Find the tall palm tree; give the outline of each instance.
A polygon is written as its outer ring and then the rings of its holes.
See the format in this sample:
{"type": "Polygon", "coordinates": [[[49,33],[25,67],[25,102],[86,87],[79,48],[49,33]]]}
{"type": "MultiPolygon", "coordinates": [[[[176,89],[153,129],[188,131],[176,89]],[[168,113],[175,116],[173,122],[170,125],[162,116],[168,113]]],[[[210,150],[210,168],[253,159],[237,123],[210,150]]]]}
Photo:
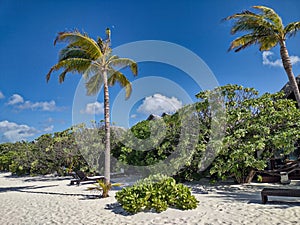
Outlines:
{"type": "Polygon", "coordinates": [[[59,76],[59,81],[60,83],[64,82],[66,74],[70,72],[82,74],[87,81],[86,83],[87,95],[94,95],[98,93],[102,84],[104,88],[104,108],[105,130],[106,137],[105,138],[105,164],[104,175],[106,178],[106,184],[110,184],[110,118],[109,91],[108,87],[113,86],[117,81],[123,88],[124,86],[126,93],[126,98],[129,98],[132,90],[131,84],[124,74],[119,71],[118,69],[126,67],[130,68],[135,77],[137,74],[137,64],[133,60],[126,58],[120,58],[116,55],[112,55],[112,50],[110,47],[110,31],[107,27],[106,32],[106,41],[98,37],[96,41],[83,32],[83,34],[78,31],[68,32],[60,32],[54,41],[54,45],[59,42],[64,42],[68,44],[59,53],[58,63],[51,68],[46,77],[47,82],[49,81],[51,73],[58,70],[63,69],[61,74],[59,76]]]}
{"type": "Polygon", "coordinates": [[[237,52],[248,47],[252,45],[258,44],[260,51],[264,51],[269,50],[279,44],[280,48],[280,53],[283,65],[293,91],[297,102],[300,109],[300,95],[297,83],[294,75],[292,70],[292,66],[286,45],[286,39],[290,37],[295,36],[297,32],[300,28],[300,21],[296,22],[289,23],[288,25],[284,26],[280,17],[273,9],[263,6],[252,6],[256,9],[261,13],[254,13],[250,11],[246,10],[228,17],[224,19],[227,20],[235,19],[234,24],[231,30],[232,35],[238,32],[245,32],[247,33],[235,39],[231,44],[229,51],[234,49],[236,53],[237,52]]]}

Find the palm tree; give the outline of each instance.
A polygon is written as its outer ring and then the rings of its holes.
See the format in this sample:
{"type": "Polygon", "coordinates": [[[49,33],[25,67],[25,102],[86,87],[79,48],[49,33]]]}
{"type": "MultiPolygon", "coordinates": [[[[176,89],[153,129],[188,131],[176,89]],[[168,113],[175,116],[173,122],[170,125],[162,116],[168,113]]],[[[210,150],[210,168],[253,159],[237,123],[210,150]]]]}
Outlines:
{"type": "Polygon", "coordinates": [[[54,41],[54,45],[59,42],[64,42],[69,44],[59,52],[59,56],[58,63],[51,68],[46,77],[47,82],[49,81],[51,73],[58,70],[63,69],[61,74],[59,76],[59,83],[65,82],[64,81],[66,74],[72,72],[82,74],[87,81],[86,83],[87,95],[94,95],[98,93],[102,84],[104,87],[104,108],[105,130],[105,162],[104,175],[106,178],[106,184],[110,184],[110,117],[109,94],[108,86],[112,86],[117,82],[123,87],[125,87],[126,94],[126,98],[129,98],[132,90],[131,84],[124,74],[116,69],[119,68],[129,67],[135,77],[137,74],[137,65],[133,60],[126,58],[120,58],[116,55],[112,55],[112,50],[110,47],[110,31],[107,27],[106,32],[106,40],[103,41],[99,36],[96,41],[83,32],[83,34],[78,31],[68,32],[60,32],[54,41]]]}
{"type": "Polygon", "coordinates": [[[299,109],[300,107],[300,95],[297,83],[294,75],[292,70],[292,66],[286,45],[286,38],[288,38],[296,35],[297,32],[300,28],[300,21],[296,22],[289,23],[288,25],[284,26],[280,17],[273,9],[263,6],[254,6],[253,7],[261,12],[257,14],[247,10],[240,13],[235,14],[224,19],[224,20],[228,20],[235,19],[234,24],[231,30],[232,35],[238,32],[245,32],[247,33],[235,39],[231,44],[229,51],[234,49],[236,53],[237,52],[248,47],[252,45],[258,44],[260,51],[264,51],[269,50],[279,44],[280,48],[280,53],[283,65],[296,99],[299,109]]]}

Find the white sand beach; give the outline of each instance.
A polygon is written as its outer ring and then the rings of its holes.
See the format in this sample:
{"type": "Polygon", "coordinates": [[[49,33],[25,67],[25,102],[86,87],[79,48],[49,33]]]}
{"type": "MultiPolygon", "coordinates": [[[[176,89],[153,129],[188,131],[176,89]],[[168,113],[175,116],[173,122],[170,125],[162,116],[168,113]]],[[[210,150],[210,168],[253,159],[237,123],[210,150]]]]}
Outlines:
{"type": "MultiPolygon", "coordinates": [[[[25,177],[15,177],[10,175],[10,173],[0,173],[0,224],[9,224],[13,225],[26,224],[104,224],[108,225],[125,224],[159,225],[166,224],[189,224],[187,225],[213,224],[299,224],[300,218],[300,198],[270,197],[270,201],[266,205],[261,204],[260,192],[264,187],[283,186],[279,184],[258,184],[254,183],[247,185],[231,185],[227,183],[215,185],[210,185],[205,182],[196,183],[191,185],[194,194],[200,202],[198,208],[194,210],[184,211],[173,209],[169,209],[163,213],[143,212],[132,215],[127,214],[118,204],[114,196],[117,191],[110,191],[110,198],[102,199],[97,198],[99,193],[84,190],[92,184],[76,185],[69,186],[70,178],[64,178],[51,176],[25,177]]],[[[284,186],[284,188],[300,188],[300,182],[293,181],[290,185],[284,186]]],[[[128,181],[125,176],[124,182],[128,181]]]]}

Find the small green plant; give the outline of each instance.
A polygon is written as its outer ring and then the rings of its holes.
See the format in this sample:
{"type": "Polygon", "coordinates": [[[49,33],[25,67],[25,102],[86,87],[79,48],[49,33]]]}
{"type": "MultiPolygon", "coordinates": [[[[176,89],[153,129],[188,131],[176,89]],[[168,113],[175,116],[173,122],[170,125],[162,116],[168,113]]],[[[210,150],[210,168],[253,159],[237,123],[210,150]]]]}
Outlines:
{"type": "Polygon", "coordinates": [[[120,183],[116,183],[112,184],[112,183],[107,184],[103,181],[101,180],[97,180],[97,183],[92,187],[88,187],[87,190],[96,190],[102,192],[101,197],[104,198],[109,197],[109,192],[113,186],[119,186],[123,185],[120,183]]]}
{"type": "Polygon", "coordinates": [[[264,181],[263,180],[262,176],[260,175],[257,176],[257,181],[260,182],[264,181]]]}
{"type": "Polygon", "coordinates": [[[154,175],[139,181],[131,187],[127,187],[116,193],[116,200],[120,203],[124,210],[130,213],[136,213],[141,211],[152,210],[159,212],[165,211],[168,207],[172,207],[184,210],[193,209],[197,207],[198,201],[191,193],[190,189],[182,184],[176,184],[176,182],[173,178],[161,175],[154,175]]]}

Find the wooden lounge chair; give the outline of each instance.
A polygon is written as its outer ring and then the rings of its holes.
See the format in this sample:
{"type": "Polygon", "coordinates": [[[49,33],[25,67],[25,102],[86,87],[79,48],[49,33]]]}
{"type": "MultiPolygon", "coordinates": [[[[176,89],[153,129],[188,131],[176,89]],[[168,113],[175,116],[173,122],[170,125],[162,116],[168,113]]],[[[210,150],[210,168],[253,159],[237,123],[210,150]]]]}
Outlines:
{"type": "Polygon", "coordinates": [[[78,186],[79,184],[84,182],[85,183],[97,182],[97,180],[105,180],[105,177],[103,176],[87,176],[84,172],[80,171],[76,171],[73,175],[74,177],[75,178],[71,180],[70,185],[72,185],[76,183],[78,186]]]}
{"type": "Polygon", "coordinates": [[[300,172],[300,161],[298,160],[287,163],[285,166],[284,166],[281,168],[272,170],[268,170],[260,171],[263,179],[263,182],[279,182],[279,181],[283,184],[289,184],[292,176],[295,172],[295,175],[299,170],[300,172]],[[269,176],[264,176],[266,174],[269,176]]]}
{"type": "Polygon", "coordinates": [[[264,188],[261,193],[262,201],[263,205],[264,204],[268,201],[268,196],[277,196],[294,197],[300,197],[300,189],[278,189],[268,188],[264,188]]]}

